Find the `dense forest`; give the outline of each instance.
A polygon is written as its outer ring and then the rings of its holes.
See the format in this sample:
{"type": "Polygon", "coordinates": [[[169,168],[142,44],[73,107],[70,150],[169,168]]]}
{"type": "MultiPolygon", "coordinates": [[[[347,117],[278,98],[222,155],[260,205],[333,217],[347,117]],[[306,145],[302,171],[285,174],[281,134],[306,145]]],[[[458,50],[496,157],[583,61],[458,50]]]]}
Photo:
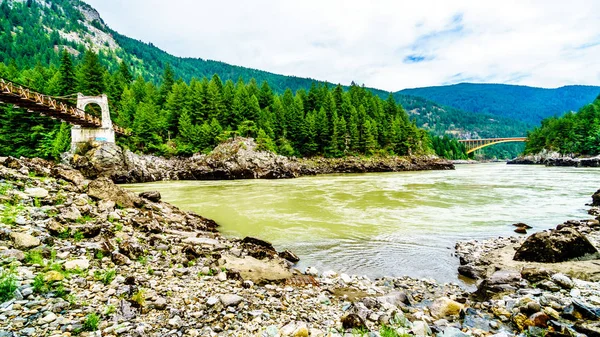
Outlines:
{"type": "Polygon", "coordinates": [[[576,111],[583,106],[594,100],[600,91],[600,87],[594,86],[566,86],[555,89],[547,89],[522,86],[498,84],[484,84],[463,83],[454,85],[408,89],[398,92],[401,94],[419,96],[447,106],[470,112],[479,113],[508,118],[531,125],[538,125],[542,119],[554,116],[559,116],[569,111],[576,111]]]}
{"type": "MultiPolygon", "coordinates": [[[[80,58],[74,59],[65,48],[56,66],[44,67],[39,64],[32,68],[20,70],[13,61],[7,65],[0,63],[0,76],[17,82],[50,95],[63,96],[79,92],[89,95],[108,94],[114,123],[131,130],[131,136],[120,138],[118,143],[135,151],[165,155],[190,155],[197,152],[210,150],[220,141],[237,135],[255,138],[261,148],[289,156],[311,156],[320,155],[334,157],[349,155],[418,155],[432,153],[431,139],[427,131],[419,129],[390,94],[385,101],[363,87],[353,85],[346,91],[340,86],[313,83],[308,91],[300,89],[295,92],[287,88],[283,94],[276,94],[265,81],[259,85],[253,78],[246,83],[241,78],[235,83],[230,80],[223,82],[218,75],[200,79],[192,78],[189,83],[177,78],[170,66],[165,69],[159,86],[139,76],[135,79],[124,61],[114,72],[109,71],[93,51],[85,51],[80,58]]],[[[0,154],[52,157],[58,156],[68,144],[69,128],[63,124],[6,106],[0,120],[0,154]]],[[[90,113],[100,113],[91,109],[90,113]]]]}
{"type": "Polygon", "coordinates": [[[596,155],[600,154],[600,95],[594,102],[583,107],[576,113],[570,113],[566,114],[561,117],[553,117],[543,120],[540,127],[536,128],[528,133],[528,140],[525,151],[528,155],[538,153],[543,150],[556,151],[562,154],[571,155],[596,155]]]}

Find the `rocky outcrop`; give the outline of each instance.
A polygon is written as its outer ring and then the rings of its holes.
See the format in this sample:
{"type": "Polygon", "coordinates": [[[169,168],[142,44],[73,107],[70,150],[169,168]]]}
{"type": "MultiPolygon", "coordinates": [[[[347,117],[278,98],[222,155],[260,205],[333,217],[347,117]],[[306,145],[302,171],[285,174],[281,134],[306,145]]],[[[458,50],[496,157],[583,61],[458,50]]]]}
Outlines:
{"type": "Polygon", "coordinates": [[[446,170],[455,168],[451,162],[435,157],[373,157],[369,158],[357,157],[300,159],[284,157],[267,151],[260,151],[252,138],[234,138],[219,145],[209,154],[197,154],[189,158],[173,158],[169,159],[148,155],[139,155],[123,149],[114,144],[90,142],[87,147],[81,149],[79,154],[65,155],[63,161],[81,172],[89,179],[106,177],[117,183],[128,183],[170,180],[220,180],[243,179],[283,179],[315,174],[381,172],[428,170],[446,170]]]}
{"type": "Polygon", "coordinates": [[[554,263],[568,261],[583,258],[590,255],[597,257],[598,251],[590,242],[587,238],[574,228],[569,227],[565,227],[560,229],[540,232],[534,234],[527,238],[516,252],[513,260],[520,261],[554,263]]]}
{"type": "Polygon", "coordinates": [[[572,167],[600,167],[600,156],[592,157],[580,157],[563,155],[557,152],[550,152],[545,150],[538,154],[522,156],[516,158],[507,162],[507,164],[536,165],[572,167]]]}

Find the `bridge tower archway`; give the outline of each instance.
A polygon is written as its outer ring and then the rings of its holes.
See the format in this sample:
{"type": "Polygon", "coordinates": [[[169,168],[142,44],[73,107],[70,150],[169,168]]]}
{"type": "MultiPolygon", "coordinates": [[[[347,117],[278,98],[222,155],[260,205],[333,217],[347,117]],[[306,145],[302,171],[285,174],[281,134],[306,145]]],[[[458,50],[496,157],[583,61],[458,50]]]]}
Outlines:
{"type": "Polygon", "coordinates": [[[97,128],[86,128],[76,125],[73,126],[71,132],[71,151],[75,152],[80,145],[92,141],[111,143],[115,143],[115,133],[110,116],[110,112],[108,102],[108,98],[105,94],[98,96],[85,96],[78,92],[77,99],[77,109],[84,112],[87,105],[91,104],[98,105],[101,110],[101,127],[97,128]]]}

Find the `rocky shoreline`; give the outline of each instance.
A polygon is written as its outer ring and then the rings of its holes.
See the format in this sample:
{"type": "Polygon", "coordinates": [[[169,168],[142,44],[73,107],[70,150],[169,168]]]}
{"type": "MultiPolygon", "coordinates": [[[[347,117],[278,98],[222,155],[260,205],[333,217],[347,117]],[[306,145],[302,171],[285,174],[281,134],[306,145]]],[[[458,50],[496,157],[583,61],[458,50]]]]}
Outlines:
{"type": "Polygon", "coordinates": [[[269,152],[257,150],[255,140],[248,138],[235,138],[219,145],[209,154],[198,154],[188,158],[176,158],[168,159],[147,155],[138,155],[112,144],[100,143],[92,143],[78,154],[64,156],[63,162],[80,171],[88,178],[107,177],[117,183],[137,183],[170,180],[219,180],[242,179],[281,179],[320,174],[346,173],[388,172],[427,170],[447,170],[454,169],[454,165],[449,161],[432,156],[412,157],[375,157],[315,158],[305,159],[289,158],[269,152]]]}
{"type": "MultiPolygon", "coordinates": [[[[37,159],[25,160],[7,158],[0,161],[0,336],[255,336],[259,337],[308,336],[372,336],[389,337],[410,335],[455,337],[478,336],[597,336],[600,332],[600,282],[590,276],[587,281],[553,271],[526,267],[514,270],[482,257],[507,243],[520,243],[522,239],[512,238],[458,244],[456,250],[462,262],[486,268],[476,292],[471,294],[456,284],[439,284],[432,280],[401,277],[372,280],[365,276],[354,276],[328,271],[320,272],[310,267],[303,271],[294,270],[295,255],[288,251],[278,252],[268,243],[256,238],[226,239],[217,232],[218,225],[210,220],[160,201],[160,194],[153,192],[136,194],[123,190],[105,177],[89,180],[78,170],[37,159]]],[[[598,248],[598,220],[585,220],[565,227],[585,233],[598,248]]]]}
{"type": "Polygon", "coordinates": [[[592,157],[586,157],[564,156],[556,152],[549,152],[545,151],[538,154],[518,157],[507,162],[507,164],[524,165],[539,165],[552,166],[575,167],[600,167],[600,156],[592,157]]]}

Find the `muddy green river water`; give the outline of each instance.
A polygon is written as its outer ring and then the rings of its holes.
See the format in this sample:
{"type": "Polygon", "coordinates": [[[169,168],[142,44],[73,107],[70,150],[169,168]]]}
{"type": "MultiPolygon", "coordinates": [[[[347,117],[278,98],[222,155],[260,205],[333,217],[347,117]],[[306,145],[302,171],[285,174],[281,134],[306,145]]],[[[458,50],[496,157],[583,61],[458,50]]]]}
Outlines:
{"type": "Polygon", "coordinates": [[[568,219],[588,218],[586,203],[591,202],[591,196],[600,186],[600,169],[509,165],[502,163],[492,164],[458,165],[454,171],[436,171],[389,173],[328,175],[285,180],[189,181],[180,181],[125,185],[129,189],[136,191],[159,190],[165,200],[187,210],[192,210],[219,223],[223,234],[232,237],[255,236],[272,242],[278,250],[289,249],[301,256],[300,269],[310,265],[322,271],[327,269],[373,277],[409,275],[415,277],[430,277],[442,282],[452,282],[457,280],[458,259],[453,255],[456,241],[513,235],[514,222],[524,222],[538,230],[550,228],[568,219]]]}

